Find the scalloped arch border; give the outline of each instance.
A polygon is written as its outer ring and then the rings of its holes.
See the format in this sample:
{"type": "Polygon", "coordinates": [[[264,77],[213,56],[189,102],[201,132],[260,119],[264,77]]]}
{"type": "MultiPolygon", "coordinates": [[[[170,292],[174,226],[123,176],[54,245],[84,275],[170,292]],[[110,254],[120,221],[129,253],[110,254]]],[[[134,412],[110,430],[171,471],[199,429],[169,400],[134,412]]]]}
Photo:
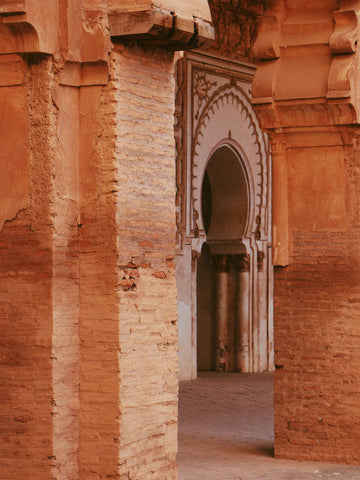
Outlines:
{"type": "Polygon", "coordinates": [[[256,241],[266,234],[265,208],[268,191],[267,184],[268,153],[266,149],[266,143],[253,111],[250,100],[242,88],[238,86],[235,81],[221,87],[215,91],[202,111],[195,128],[191,149],[191,156],[190,215],[190,231],[195,237],[199,236],[199,232],[204,230],[200,210],[201,182],[208,162],[216,145],[233,145],[240,156],[249,181],[251,207],[253,212],[245,236],[249,237],[254,233],[256,241]],[[229,131],[230,135],[226,138],[214,139],[214,143],[207,158],[199,162],[199,148],[201,144],[200,138],[204,136],[204,132],[211,118],[216,116],[216,111],[220,110],[224,100],[235,105],[234,112],[234,121],[240,116],[247,121],[247,128],[250,135],[253,139],[257,161],[252,160],[254,151],[250,157],[243,147],[241,139],[231,137],[231,127],[229,131]]]}

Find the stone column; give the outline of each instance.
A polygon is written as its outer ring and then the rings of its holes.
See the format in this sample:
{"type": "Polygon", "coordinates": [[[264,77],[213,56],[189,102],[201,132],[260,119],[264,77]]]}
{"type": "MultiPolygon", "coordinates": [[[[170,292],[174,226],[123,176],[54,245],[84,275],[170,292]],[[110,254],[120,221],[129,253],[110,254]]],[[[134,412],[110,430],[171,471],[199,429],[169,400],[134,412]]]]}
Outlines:
{"type": "Polygon", "coordinates": [[[235,264],[237,277],[236,282],[236,319],[235,330],[236,334],[235,345],[235,369],[244,372],[250,372],[251,368],[250,355],[251,351],[250,344],[250,331],[249,298],[250,280],[249,276],[250,268],[250,259],[248,254],[234,255],[233,260],[235,264]]]}
{"type": "Polygon", "coordinates": [[[213,259],[216,272],[216,305],[215,309],[216,329],[215,352],[215,361],[214,370],[225,372],[230,370],[230,350],[228,330],[229,288],[229,259],[228,255],[214,255],[213,259]]]}
{"type": "Polygon", "coordinates": [[[266,267],[267,257],[263,251],[257,251],[257,280],[255,288],[257,288],[257,308],[257,319],[258,329],[257,342],[258,356],[257,354],[258,367],[257,371],[263,372],[268,370],[268,334],[269,336],[268,327],[268,272],[267,265],[266,267]]]}

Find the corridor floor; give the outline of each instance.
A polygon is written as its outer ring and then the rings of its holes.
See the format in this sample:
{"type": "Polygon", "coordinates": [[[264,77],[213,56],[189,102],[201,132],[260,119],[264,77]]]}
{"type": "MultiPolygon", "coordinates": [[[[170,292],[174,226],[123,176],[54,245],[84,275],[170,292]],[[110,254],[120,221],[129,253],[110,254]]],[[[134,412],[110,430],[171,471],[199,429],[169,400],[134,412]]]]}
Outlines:
{"type": "Polygon", "coordinates": [[[273,458],[273,443],[272,374],[248,374],[204,372],[199,374],[199,378],[193,382],[180,382],[179,413],[179,480],[316,480],[321,479],[360,480],[360,466],[333,465],[321,463],[280,460],[273,458]]]}

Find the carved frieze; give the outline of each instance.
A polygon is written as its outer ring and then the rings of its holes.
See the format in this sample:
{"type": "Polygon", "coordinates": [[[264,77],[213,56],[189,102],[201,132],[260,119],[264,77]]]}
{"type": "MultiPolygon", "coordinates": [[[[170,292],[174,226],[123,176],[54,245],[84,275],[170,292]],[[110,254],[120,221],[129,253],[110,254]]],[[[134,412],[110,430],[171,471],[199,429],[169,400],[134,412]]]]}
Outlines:
{"type": "Polygon", "coordinates": [[[225,273],[229,272],[229,256],[227,255],[214,255],[212,258],[216,273],[225,273]]]}
{"type": "Polygon", "coordinates": [[[224,56],[237,59],[249,56],[251,49],[256,37],[258,25],[258,16],[263,15],[263,1],[257,1],[239,0],[233,1],[213,0],[209,2],[216,33],[215,41],[211,45],[210,50],[224,56]]]}

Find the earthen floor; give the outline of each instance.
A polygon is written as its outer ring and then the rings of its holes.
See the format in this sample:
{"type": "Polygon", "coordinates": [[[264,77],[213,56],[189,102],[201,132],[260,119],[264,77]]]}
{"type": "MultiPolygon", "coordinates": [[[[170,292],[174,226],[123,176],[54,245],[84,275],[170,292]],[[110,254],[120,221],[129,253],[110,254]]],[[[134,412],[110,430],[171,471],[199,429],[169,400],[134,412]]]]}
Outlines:
{"type": "Polygon", "coordinates": [[[337,465],[322,463],[281,460],[273,458],[273,412],[272,403],[273,399],[272,374],[221,374],[213,372],[199,373],[199,378],[193,382],[180,382],[179,417],[179,450],[178,459],[180,480],[314,480],[323,479],[360,480],[360,466],[337,465]]]}

